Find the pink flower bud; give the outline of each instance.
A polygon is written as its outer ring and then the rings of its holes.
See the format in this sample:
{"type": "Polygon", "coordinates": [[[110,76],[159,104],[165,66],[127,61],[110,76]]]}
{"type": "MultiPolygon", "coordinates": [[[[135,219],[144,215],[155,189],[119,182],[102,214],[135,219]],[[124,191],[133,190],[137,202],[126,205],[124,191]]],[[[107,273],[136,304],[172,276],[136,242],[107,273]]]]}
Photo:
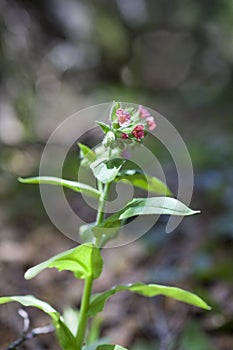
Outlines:
{"type": "Polygon", "coordinates": [[[144,125],[140,124],[139,124],[135,126],[132,132],[132,133],[138,141],[141,141],[142,138],[144,138],[144,125]]]}
{"type": "Polygon", "coordinates": [[[139,105],[138,110],[139,110],[139,114],[141,118],[145,118],[150,116],[150,112],[141,105],[139,105]]]}
{"type": "Polygon", "coordinates": [[[130,123],[130,114],[123,109],[118,109],[116,112],[117,118],[118,116],[118,121],[119,125],[123,127],[127,127],[130,123]]]}
{"type": "Polygon", "coordinates": [[[128,139],[129,138],[128,134],[124,133],[122,135],[122,139],[128,139]]]}
{"type": "Polygon", "coordinates": [[[146,118],[146,122],[149,130],[151,130],[155,129],[156,125],[155,121],[153,116],[150,116],[146,118]]]}

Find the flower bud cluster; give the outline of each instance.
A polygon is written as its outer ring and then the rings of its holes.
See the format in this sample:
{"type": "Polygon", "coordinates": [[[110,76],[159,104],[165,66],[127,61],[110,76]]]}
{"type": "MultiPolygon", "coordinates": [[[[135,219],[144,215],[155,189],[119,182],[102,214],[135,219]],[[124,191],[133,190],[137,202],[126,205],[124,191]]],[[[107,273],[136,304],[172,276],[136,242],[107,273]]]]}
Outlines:
{"type": "Polygon", "coordinates": [[[154,118],[147,109],[140,105],[137,109],[131,108],[123,108],[120,103],[116,103],[113,106],[110,119],[111,119],[111,124],[110,126],[103,123],[99,123],[99,124],[106,135],[103,141],[103,146],[106,148],[110,147],[113,148],[121,143],[123,144],[126,141],[133,141],[140,142],[145,136],[147,132],[155,129],[156,125],[154,118]]]}
{"type": "Polygon", "coordinates": [[[121,138],[124,140],[131,139],[139,142],[144,138],[146,131],[153,131],[156,125],[154,118],[147,109],[140,105],[136,111],[135,110],[129,111],[122,108],[117,109],[116,114],[117,120],[119,127],[118,131],[121,131],[121,138]]]}

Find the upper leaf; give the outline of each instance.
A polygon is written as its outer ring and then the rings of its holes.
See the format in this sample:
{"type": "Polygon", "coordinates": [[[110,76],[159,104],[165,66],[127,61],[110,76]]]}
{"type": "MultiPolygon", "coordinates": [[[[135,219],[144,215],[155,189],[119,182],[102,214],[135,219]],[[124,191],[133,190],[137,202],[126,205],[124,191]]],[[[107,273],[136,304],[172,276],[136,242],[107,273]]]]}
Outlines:
{"type": "Polygon", "coordinates": [[[149,192],[155,193],[163,195],[168,195],[168,196],[172,195],[170,189],[166,186],[167,185],[157,178],[141,172],[137,170],[127,170],[119,173],[115,179],[115,182],[130,182],[136,187],[140,188],[149,192]]]}
{"type": "Polygon", "coordinates": [[[110,121],[114,122],[117,117],[116,115],[116,111],[120,108],[121,108],[121,106],[120,102],[113,101],[110,113],[110,121]]]}
{"type": "Polygon", "coordinates": [[[84,279],[90,276],[94,278],[98,278],[102,271],[102,267],[103,263],[101,255],[98,249],[92,245],[88,244],[82,245],[55,256],[46,261],[39,264],[29,269],[25,274],[25,279],[31,279],[33,278],[42,271],[47,268],[51,268],[55,267],[59,271],[68,270],[73,272],[76,278],[84,279]]]}
{"type": "Polygon", "coordinates": [[[120,213],[119,219],[124,219],[132,217],[138,215],[152,215],[161,214],[181,216],[187,216],[199,213],[201,212],[198,210],[193,210],[186,206],[185,204],[174,198],[168,197],[152,197],[150,198],[136,198],[129,202],[124,209],[120,213]]]}
{"type": "Polygon", "coordinates": [[[101,161],[97,161],[93,163],[92,162],[91,168],[95,177],[100,181],[103,183],[109,183],[113,181],[116,177],[120,169],[124,163],[125,162],[123,159],[119,158],[115,158],[115,159],[101,161]]]}
{"type": "Polygon", "coordinates": [[[100,196],[100,192],[96,189],[86,184],[80,183],[75,181],[67,180],[61,178],[46,176],[40,176],[42,177],[37,176],[39,177],[23,178],[18,178],[19,182],[23,183],[32,184],[45,184],[58,185],[66,187],[71,189],[77,192],[81,192],[88,196],[94,197],[95,198],[99,198],[100,196]]]}
{"type": "Polygon", "coordinates": [[[203,309],[210,310],[210,308],[201,298],[194,294],[185,290],[179,288],[166,286],[162,285],[152,284],[135,283],[133,284],[125,285],[121,285],[114,287],[107,291],[94,295],[90,304],[88,314],[89,316],[93,316],[102,311],[107,300],[110,297],[116,293],[122,291],[130,291],[148,297],[152,297],[160,295],[166,296],[195,306],[203,309]]]}
{"type": "Polygon", "coordinates": [[[103,122],[97,121],[96,120],[96,124],[101,128],[104,133],[105,134],[110,131],[110,126],[107,124],[103,122]]]}

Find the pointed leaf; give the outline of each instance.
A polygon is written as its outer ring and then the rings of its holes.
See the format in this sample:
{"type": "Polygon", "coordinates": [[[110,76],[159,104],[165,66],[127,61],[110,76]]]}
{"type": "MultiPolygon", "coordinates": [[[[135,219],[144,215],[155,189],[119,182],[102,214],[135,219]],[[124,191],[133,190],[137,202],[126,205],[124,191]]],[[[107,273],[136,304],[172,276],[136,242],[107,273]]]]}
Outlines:
{"type": "Polygon", "coordinates": [[[168,195],[168,196],[172,195],[170,189],[166,186],[167,185],[157,178],[141,172],[137,170],[125,170],[127,171],[120,172],[115,179],[115,182],[126,182],[124,183],[130,182],[136,187],[140,188],[149,192],[158,194],[163,195],[168,195]]]}
{"type": "Polygon", "coordinates": [[[166,286],[162,285],[152,284],[134,283],[136,284],[122,285],[116,286],[105,292],[98,294],[94,295],[91,301],[89,308],[88,315],[93,317],[97,313],[103,310],[105,303],[109,297],[120,291],[130,291],[148,297],[152,297],[160,295],[166,296],[174,299],[203,309],[210,310],[210,308],[201,298],[194,294],[185,290],[179,288],[166,286]]]}
{"type": "Polygon", "coordinates": [[[93,163],[92,162],[91,168],[95,177],[100,181],[103,183],[109,183],[113,181],[114,180],[125,161],[123,159],[119,158],[115,158],[107,161],[100,161],[102,162],[97,161],[93,163]]]}
{"type": "Polygon", "coordinates": [[[117,117],[116,115],[116,111],[120,108],[121,108],[121,106],[120,102],[113,101],[110,113],[110,121],[114,122],[117,117]]]}
{"type": "Polygon", "coordinates": [[[59,320],[56,325],[55,323],[56,330],[56,334],[59,342],[63,350],[77,350],[76,338],[74,336],[70,330],[64,322],[60,319],[59,320]]]}
{"type": "Polygon", "coordinates": [[[56,322],[59,320],[60,316],[60,314],[51,306],[47,303],[39,299],[38,299],[31,295],[26,295],[24,296],[14,296],[0,297],[0,304],[3,304],[11,302],[17,302],[26,307],[30,306],[35,307],[43,311],[47,314],[56,322]]]}
{"type": "Polygon", "coordinates": [[[93,276],[93,278],[98,278],[102,270],[103,263],[102,258],[98,249],[92,245],[87,245],[82,245],[55,256],[44,262],[29,269],[25,274],[25,279],[31,279],[33,278],[42,271],[47,268],[51,268],[55,267],[59,271],[68,270],[73,272],[76,278],[84,279],[89,276],[93,276]]]}
{"type": "Polygon", "coordinates": [[[177,199],[168,197],[153,197],[151,198],[139,198],[134,199],[128,203],[123,211],[120,215],[118,219],[124,219],[132,217],[138,215],[152,215],[161,214],[181,216],[187,216],[199,213],[201,212],[198,210],[193,210],[188,207],[177,199]]]}
{"type": "Polygon", "coordinates": [[[96,123],[101,129],[104,133],[105,134],[111,130],[109,125],[103,122],[97,121],[96,122],[96,123]]]}
{"type": "Polygon", "coordinates": [[[18,296],[4,297],[0,297],[0,304],[2,304],[10,302],[17,302],[26,307],[32,306],[37,308],[43,311],[51,317],[56,330],[56,334],[58,338],[59,342],[64,350],[76,350],[76,340],[75,338],[62,320],[60,315],[58,311],[57,311],[51,306],[47,303],[39,299],[38,299],[31,295],[28,295],[24,296],[18,296]]]}
{"type": "Polygon", "coordinates": [[[95,198],[99,198],[100,196],[100,192],[94,188],[86,184],[80,183],[75,181],[67,180],[61,178],[46,176],[39,177],[38,175],[38,177],[24,178],[18,178],[19,182],[29,184],[47,184],[63,186],[73,190],[77,192],[81,192],[88,196],[94,197],[95,198]]]}
{"type": "Polygon", "coordinates": [[[97,158],[96,154],[87,146],[81,143],[78,143],[78,145],[81,150],[83,157],[87,159],[91,162],[95,161],[97,158]]]}

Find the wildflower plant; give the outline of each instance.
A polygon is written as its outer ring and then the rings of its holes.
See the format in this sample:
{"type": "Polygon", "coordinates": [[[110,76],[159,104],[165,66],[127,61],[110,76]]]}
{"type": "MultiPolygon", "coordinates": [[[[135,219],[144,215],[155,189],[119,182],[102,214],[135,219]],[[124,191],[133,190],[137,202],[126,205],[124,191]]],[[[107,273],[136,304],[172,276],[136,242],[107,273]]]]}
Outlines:
{"type": "Polygon", "coordinates": [[[84,280],[84,284],[80,310],[71,309],[73,322],[70,324],[70,319],[66,317],[66,313],[61,314],[46,302],[38,299],[31,295],[0,297],[0,304],[16,301],[24,306],[33,306],[42,310],[51,317],[59,343],[63,350],[120,350],[124,349],[121,345],[106,344],[100,339],[95,339],[92,335],[96,315],[103,310],[106,302],[111,296],[122,291],[127,291],[147,297],[162,295],[209,311],[210,307],[200,297],[188,291],[175,287],[156,284],[145,284],[141,282],[118,285],[96,294],[92,292],[94,281],[100,277],[103,267],[102,248],[111,240],[116,238],[121,228],[129,218],[142,215],[166,215],[187,216],[197,214],[199,210],[192,210],[183,203],[173,197],[168,187],[159,179],[133,169],[123,170],[123,166],[127,161],[122,155],[125,149],[141,144],[148,133],[156,128],[156,122],[148,110],[141,106],[137,108],[124,108],[119,102],[114,102],[109,115],[109,123],[97,122],[104,135],[102,145],[94,149],[90,149],[87,145],[79,143],[81,159],[81,166],[90,168],[96,180],[97,189],[87,184],[53,177],[36,177],[24,179],[19,178],[19,182],[31,184],[47,184],[63,186],[96,199],[99,203],[95,222],[80,226],[79,235],[83,243],[72,249],[57,255],[29,269],[25,274],[25,279],[31,279],[35,277],[45,269],[50,268],[55,268],[59,271],[67,270],[72,272],[75,278],[84,280]],[[155,193],[160,196],[145,198],[135,198],[131,200],[119,211],[107,217],[105,211],[105,205],[108,198],[111,185],[118,182],[128,180],[135,186],[152,193],[155,193]]]}

